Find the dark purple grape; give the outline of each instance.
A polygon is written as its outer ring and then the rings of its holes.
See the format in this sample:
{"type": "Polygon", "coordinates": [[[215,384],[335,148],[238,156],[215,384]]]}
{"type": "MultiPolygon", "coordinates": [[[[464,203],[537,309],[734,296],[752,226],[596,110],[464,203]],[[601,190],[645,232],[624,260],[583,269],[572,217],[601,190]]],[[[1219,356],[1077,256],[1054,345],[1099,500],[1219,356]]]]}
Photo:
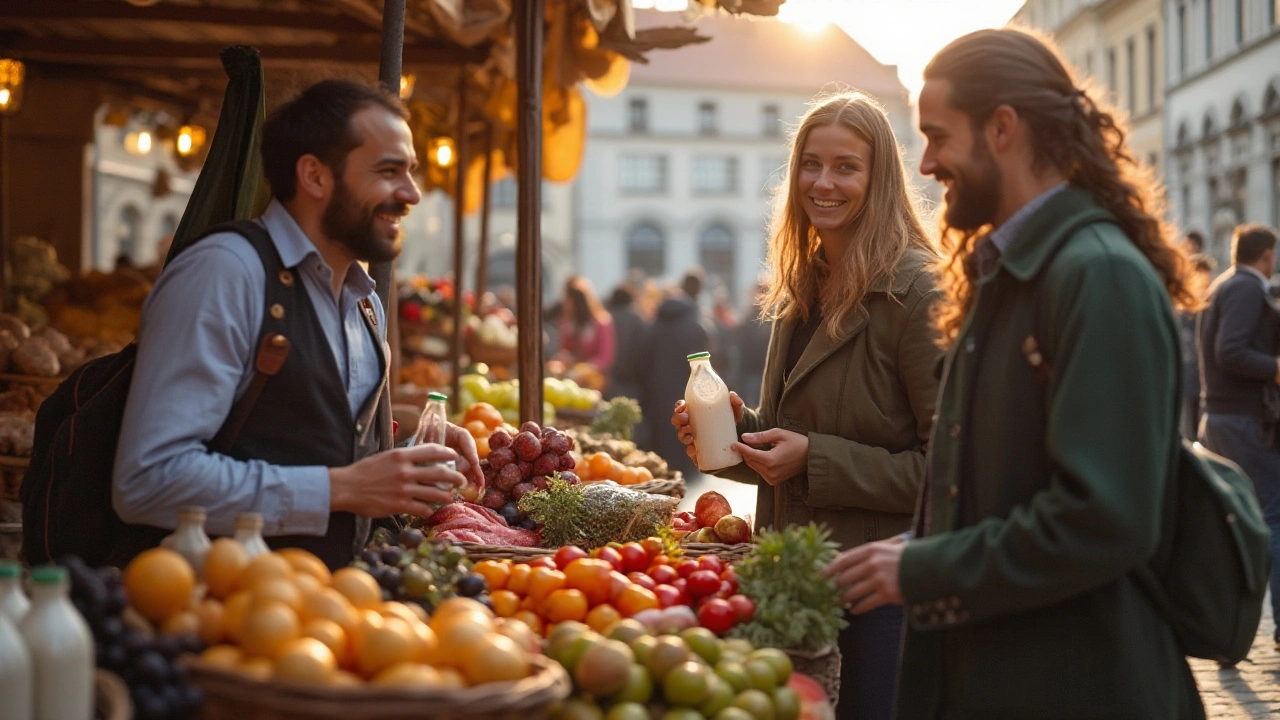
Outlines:
{"type": "Polygon", "coordinates": [[[531,518],[526,517],[519,523],[519,527],[526,530],[531,531],[537,531],[537,523],[531,518]]]}
{"type": "Polygon", "coordinates": [[[481,594],[473,598],[478,602],[491,610],[493,609],[492,603],[488,594],[481,594]]]}
{"type": "Polygon", "coordinates": [[[487,585],[484,577],[474,573],[468,573],[459,579],[456,584],[457,593],[464,597],[477,597],[486,591],[487,585]]]}
{"type": "Polygon", "coordinates": [[[95,644],[95,666],[100,667],[106,667],[107,663],[106,657],[109,646],[98,640],[95,644]]]}
{"type": "Polygon", "coordinates": [[[499,511],[499,512],[508,525],[515,526],[519,521],[519,508],[515,502],[507,502],[499,511]]]}
{"type": "Polygon", "coordinates": [[[101,620],[97,627],[97,634],[100,639],[107,642],[114,642],[120,639],[124,633],[125,627],[121,618],[117,615],[108,615],[101,620]]]}
{"type": "Polygon", "coordinates": [[[400,531],[399,541],[402,546],[415,549],[426,539],[424,534],[419,528],[407,527],[400,531]]]}
{"type": "Polygon", "coordinates": [[[106,649],[104,661],[99,664],[107,669],[118,672],[125,668],[129,662],[129,656],[122,645],[118,644],[109,644],[106,649]]]}
{"type": "Polygon", "coordinates": [[[170,708],[159,693],[146,686],[132,686],[131,692],[137,720],[166,720],[169,716],[170,708]]]}
{"type": "Polygon", "coordinates": [[[121,639],[120,644],[127,656],[129,660],[136,658],[145,651],[150,649],[150,642],[148,638],[136,630],[130,629],[126,629],[121,639]]]}
{"type": "Polygon", "coordinates": [[[361,552],[360,559],[372,567],[374,567],[381,564],[381,554],[376,551],[369,549],[367,549],[361,552]]]}
{"type": "Polygon", "coordinates": [[[161,653],[155,650],[148,650],[140,655],[134,662],[134,669],[140,682],[156,685],[166,682],[169,676],[169,664],[161,653]]]}
{"type": "Polygon", "coordinates": [[[398,567],[402,564],[407,554],[403,548],[397,545],[386,549],[381,554],[381,558],[382,562],[389,566],[398,567]]]}
{"type": "Polygon", "coordinates": [[[181,712],[184,704],[184,695],[182,686],[170,683],[163,686],[160,690],[160,696],[169,710],[169,716],[171,717],[181,712]]]}
{"type": "Polygon", "coordinates": [[[128,595],[123,585],[114,585],[109,591],[107,604],[105,609],[108,614],[115,615],[120,614],[128,604],[128,595]]]}
{"type": "Polygon", "coordinates": [[[198,654],[205,649],[205,644],[197,634],[193,633],[189,633],[178,636],[182,654],[198,654]]]}
{"type": "Polygon", "coordinates": [[[187,713],[193,713],[200,709],[204,700],[204,695],[203,691],[199,686],[191,685],[185,685],[182,689],[182,709],[187,713]]]}
{"type": "Polygon", "coordinates": [[[377,568],[372,574],[382,588],[393,591],[397,589],[401,584],[402,576],[401,570],[397,567],[388,565],[384,565],[377,568]]]}
{"type": "Polygon", "coordinates": [[[152,644],[153,649],[160,653],[167,661],[173,661],[177,659],[181,652],[181,644],[179,640],[176,636],[160,634],[153,639],[152,644]]]}

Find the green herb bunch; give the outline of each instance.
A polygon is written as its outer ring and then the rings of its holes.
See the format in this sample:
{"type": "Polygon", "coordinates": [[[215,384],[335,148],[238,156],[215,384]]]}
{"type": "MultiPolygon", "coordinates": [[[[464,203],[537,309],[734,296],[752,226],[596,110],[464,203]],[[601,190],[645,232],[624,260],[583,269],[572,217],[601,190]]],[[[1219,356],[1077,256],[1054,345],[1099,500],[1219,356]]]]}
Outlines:
{"type": "Polygon", "coordinates": [[[610,482],[600,482],[583,485],[569,485],[556,474],[549,482],[546,490],[525,494],[518,504],[534,521],[542,526],[542,540],[544,547],[559,547],[570,544],[594,548],[617,542],[637,541],[655,534],[664,526],[669,526],[679,499],[635,491],[610,482]]]}
{"type": "Polygon", "coordinates": [[[585,500],[585,485],[570,485],[557,472],[548,481],[546,490],[528,493],[519,500],[519,508],[541,526],[543,544],[547,547],[559,547],[583,543],[586,538],[585,527],[588,519],[585,500]]]}
{"type": "Polygon", "coordinates": [[[810,523],[805,526],[790,526],[780,531],[768,530],[759,533],[753,551],[736,567],[741,591],[757,603],[753,619],[737,626],[731,632],[731,636],[747,639],[756,647],[770,647],[791,650],[817,651],[836,642],[839,631],[846,626],[839,591],[833,581],[823,577],[822,571],[836,555],[839,546],[829,540],[830,532],[826,527],[810,523]]]}
{"type": "Polygon", "coordinates": [[[599,413],[589,428],[589,432],[597,434],[610,434],[627,441],[631,440],[633,426],[642,420],[642,413],[637,400],[620,396],[611,399],[599,413]]]}

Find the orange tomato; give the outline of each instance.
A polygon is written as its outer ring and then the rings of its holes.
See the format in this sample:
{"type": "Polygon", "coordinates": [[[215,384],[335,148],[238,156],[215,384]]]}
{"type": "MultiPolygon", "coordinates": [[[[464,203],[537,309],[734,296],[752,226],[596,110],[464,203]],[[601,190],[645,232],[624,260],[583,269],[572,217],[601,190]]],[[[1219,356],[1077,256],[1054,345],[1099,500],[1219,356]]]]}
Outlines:
{"type": "Polygon", "coordinates": [[[536,568],[530,578],[529,583],[528,598],[535,603],[540,603],[548,597],[551,593],[564,587],[566,583],[566,575],[561,571],[549,568],[536,568]]]}
{"type": "Polygon", "coordinates": [[[607,604],[601,604],[589,611],[586,618],[586,622],[589,627],[599,633],[604,634],[616,623],[623,618],[621,613],[611,605],[607,604]]]}
{"type": "Polygon", "coordinates": [[[542,618],[538,615],[530,610],[526,610],[522,609],[517,611],[511,618],[519,620],[527,625],[536,635],[541,636],[544,631],[544,623],[542,618]]]}
{"type": "Polygon", "coordinates": [[[582,558],[570,562],[565,568],[565,585],[570,588],[582,591],[591,607],[608,601],[612,587],[612,581],[610,575],[613,570],[612,566],[606,561],[593,558],[582,558]]]}
{"type": "Polygon", "coordinates": [[[590,455],[585,458],[589,466],[592,477],[599,478],[609,477],[614,460],[606,453],[602,452],[597,452],[590,455]]]}
{"type": "Polygon", "coordinates": [[[643,610],[660,608],[660,601],[654,592],[636,584],[631,584],[621,592],[615,600],[614,604],[623,617],[631,618],[643,610]]]}
{"type": "Polygon", "coordinates": [[[649,537],[640,541],[640,545],[644,549],[651,559],[656,557],[665,553],[665,548],[661,539],[654,537],[649,537]]]}
{"type": "Polygon", "coordinates": [[[664,553],[660,553],[652,558],[649,564],[650,568],[660,565],[670,565],[672,564],[669,556],[664,553]]]}
{"type": "Polygon", "coordinates": [[[505,584],[505,589],[509,590],[519,595],[523,595],[527,593],[530,577],[534,569],[531,565],[523,564],[515,564],[509,567],[509,574],[505,584]]]}
{"type": "Polygon", "coordinates": [[[548,555],[549,556],[542,556],[529,560],[527,563],[530,567],[537,568],[541,567],[557,569],[557,565],[552,557],[548,555]]]}
{"type": "Polygon", "coordinates": [[[555,623],[572,620],[581,622],[586,618],[588,611],[588,601],[586,595],[580,590],[569,588],[563,588],[551,592],[545,603],[545,615],[548,622],[555,623]]]}
{"type": "Polygon", "coordinates": [[[615,570],[610,572],[610,581],[609,602],[613,602],[625,588],[632,584],[631,580],[625,575],[615,570]]]}
{"type": "Polygon", "coordinates": [[[477,563],[473,566],[472,571],[484,577],[490,592],[505,589],[511,572],[511,564],[492,560],[486,560],[477,563]]]}
{"type": "Polygon", "coordinates": [[[514,616],[518,609],[521,601],[520,596],[509,590],[498,590],[490,593],[490,601],[493,607],[494,612],[498,617],[507,618],[514,616]]]}

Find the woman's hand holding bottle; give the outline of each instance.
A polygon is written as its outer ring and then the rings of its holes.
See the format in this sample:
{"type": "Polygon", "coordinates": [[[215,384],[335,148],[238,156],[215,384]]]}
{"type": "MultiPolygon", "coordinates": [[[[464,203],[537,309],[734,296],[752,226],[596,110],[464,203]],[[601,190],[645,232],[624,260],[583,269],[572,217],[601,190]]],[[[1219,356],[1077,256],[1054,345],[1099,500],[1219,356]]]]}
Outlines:
{"type": "MultiPolygon", "coordinates": [[[[678,437],[685,446],[687,455],[696,462],[697,454],[694,434],[685,400],[681,399],[676,403],[670,423],[677,429],[678,437]]],[[[744,410],[744,403],[738,395],[731,391],[728,396],[733,413],[735,423],[740,423],[742,419],[744,410]]]]}

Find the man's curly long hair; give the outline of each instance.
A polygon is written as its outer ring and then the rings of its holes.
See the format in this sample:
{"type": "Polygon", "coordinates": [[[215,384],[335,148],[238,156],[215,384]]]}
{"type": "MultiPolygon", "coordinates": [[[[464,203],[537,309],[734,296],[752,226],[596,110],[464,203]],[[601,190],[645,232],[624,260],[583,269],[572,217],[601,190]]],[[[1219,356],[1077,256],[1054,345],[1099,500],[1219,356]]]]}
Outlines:
{"type": "MultiPolygon", "coordinates": [[[[924,71],[924,79],[949,81],[948,105],[968,116],[975,135],[998,107],[1008,105],[1030,128],[1036,167],[1058,169],[1071,185],[1089,193],[1099,205],[1114,215],[1124,233],[1155,267],[1175,307],[1194,308],[1200,303],[1190,281],[1187,257],[1176,245],[1174,228],[1161,219],[1165,211],[1163,191],[1149,168],[1139,165],[1126,145],[1124,121],[1113,114],[1105,103],[1095,99],[1088,88],[1079,87],[1049,42],[1021,29],[980,30],[953,41],[935,56],[924,71]]],[[[952,344],[974,299],[974,282],[968,261],[977,239],[990,231],[990,225],[968,231],[948,226],[943,212],[941,242],[944,254],[939,281],[947,295],[935,312],[941,342],[952,344]]]]}

